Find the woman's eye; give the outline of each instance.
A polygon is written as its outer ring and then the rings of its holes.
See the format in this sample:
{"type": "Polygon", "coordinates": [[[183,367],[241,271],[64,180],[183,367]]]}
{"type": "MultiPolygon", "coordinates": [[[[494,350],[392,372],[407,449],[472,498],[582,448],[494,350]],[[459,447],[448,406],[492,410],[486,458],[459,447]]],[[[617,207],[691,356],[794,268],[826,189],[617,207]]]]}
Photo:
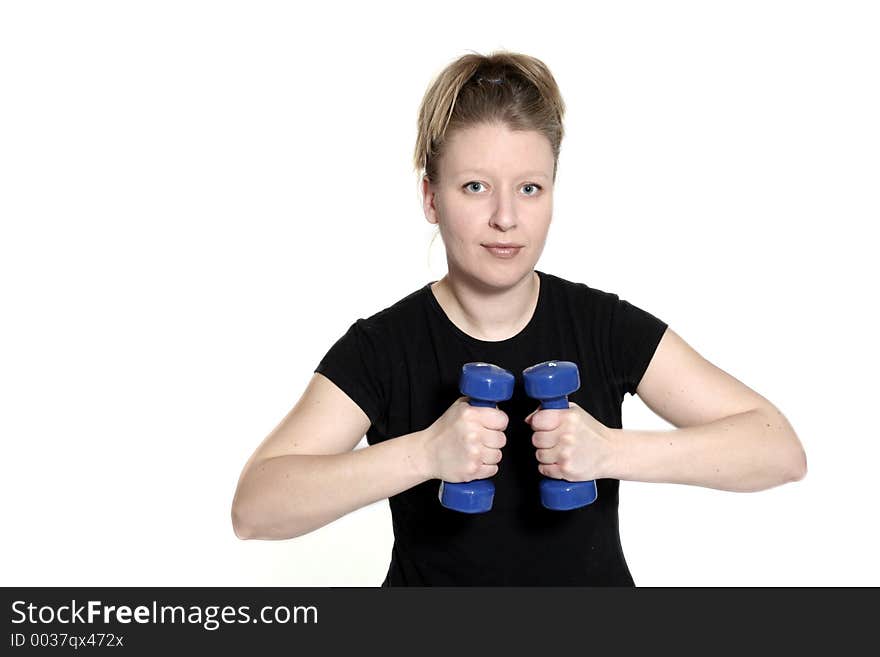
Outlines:
{"type": "MultiPolygon", "coordinates": [[[[528,183],[522,186],[522,189],[532,190],[526,192],[526,196],[535,196],[542,188],[540,185],[532,183],[528,183]]],[[[465,184],[464,187],[469,191],[478,193],[483,186],[483,183],[476,181],[472,181],[465,184]],[[475,188],[476,185],[480,188],[475,188]]]]}

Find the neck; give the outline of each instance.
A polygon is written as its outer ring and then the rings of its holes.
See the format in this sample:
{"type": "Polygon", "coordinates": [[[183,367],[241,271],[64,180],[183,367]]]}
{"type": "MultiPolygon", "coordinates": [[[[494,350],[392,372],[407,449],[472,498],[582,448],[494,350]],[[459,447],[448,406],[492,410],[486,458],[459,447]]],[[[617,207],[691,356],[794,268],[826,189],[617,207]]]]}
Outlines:
{"type": "Polygon", "coordinates": [[[534,271],[530,271],[518,282],[506,289],[491,288],[450,273],[431,286],[436,298],[451,321],[463,331],[474,338],[489,341],[500,341],[515,336],[528,324],[536,308],[539,293],[540,279],[534,271]]]}

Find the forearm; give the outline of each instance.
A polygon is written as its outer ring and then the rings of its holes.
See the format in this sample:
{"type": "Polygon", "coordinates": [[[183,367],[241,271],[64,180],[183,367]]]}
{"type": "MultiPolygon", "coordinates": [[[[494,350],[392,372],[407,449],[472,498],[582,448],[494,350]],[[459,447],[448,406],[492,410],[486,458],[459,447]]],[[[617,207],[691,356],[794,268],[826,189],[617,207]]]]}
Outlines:
{"type": "Polygon", "coordinates": [[[686,484],[739,492],[759,491],[802,478],[806,472],[806,460],[803,449],[792,427],[781,413],[775,409],[749,411],[723,418],[707,424],[664,431],[649,431],[609,429],[614,449],[610,477],[625,480],[649,482],[686,484]]]}
{"type": "Polygon", "coordinates": [[[233,523],[238,537],[272,540],[288,539],[308,533],[354,510],[397,494],[429,479],[425,462],[423,432],[415,432],[343,454],[323,455],[284,455],[255,462],[241,479],[233,504],[233,523]]]}

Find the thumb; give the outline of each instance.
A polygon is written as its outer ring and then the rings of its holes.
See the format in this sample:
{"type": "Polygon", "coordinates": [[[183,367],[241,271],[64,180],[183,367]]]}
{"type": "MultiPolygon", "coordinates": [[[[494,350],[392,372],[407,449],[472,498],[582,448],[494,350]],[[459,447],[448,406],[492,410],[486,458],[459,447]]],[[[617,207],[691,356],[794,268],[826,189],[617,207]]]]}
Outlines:
{"type": "Polygon", "coordinates": [[[525,418],[525,422],[530,424],[532,416],[541,408],[540,405],[525,418]]]}

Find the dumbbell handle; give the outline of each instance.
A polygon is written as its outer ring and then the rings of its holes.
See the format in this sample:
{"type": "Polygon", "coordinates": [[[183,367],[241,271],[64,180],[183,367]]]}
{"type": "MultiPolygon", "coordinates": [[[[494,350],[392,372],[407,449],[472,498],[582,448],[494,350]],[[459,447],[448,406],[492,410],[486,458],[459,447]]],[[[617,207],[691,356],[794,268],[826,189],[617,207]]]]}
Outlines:
{"type": "MultiPolygon", "coordinates": [[[[487,479],[476,479],[468,482],[451,482],[441,481],[438,497],[445,508],[465,513],[482,513],[490,510],[493,502],[495,488],[493,483],[487,479]]],[[[491,401],[468,398],[469,406],[496,407],[495,403],[491,401]]]]}
{"type": "MultiPolygon", "coordinates": [[[[595,480],[573,482],[563,479],[557,479],[542,477],[539,485],[542,503],[547,508],[553,510],[569,510],[589,505],[597,499],[597,490],[595,480]]],[[[567,397],[551,400],[549,405],[546,400],[542,400],[541,409],[566,409],[570,408],[567,397]]]]}
{"type": "Polygon", "coordinates": [[[472,406],[485,407],[496,408],[497,404],[493,401],[487,400],[480,400],[472,398],[468,398],[468,404],[472,406]]]}
{"type": "MultiPolygon", "coordinates": [[[[513,395],[514,377],[510,372],[496,366],[485,363],[468,363],[463,366],[459,386],[460,392],[468,397],[468,403],[473,406],[488,407],[496,407],[497,402],[508,399],[513,395]]],[[[495,489],[494,483],[487,479],[476,479],[468,482],[450,482],[442,481],[438,493],[439,500],[444,507],[464,513],[481,513],[491,510],[495,489]]]]}
{"type": "MultiPolygon", "coordinates": [[[[568,394],[580,388],[580,378],[577,364],[567,361],[548,361],[526,369],[523,374],[527,394],[539,400],[541,409],[569,409],[568,394]]],[[[597,497],[597,489],[595,480],[572,482],[565,480],[542,477],[539,486],[543,507],[553,510],[569,510],[585,506],[595,501],[597,497]]]]}

